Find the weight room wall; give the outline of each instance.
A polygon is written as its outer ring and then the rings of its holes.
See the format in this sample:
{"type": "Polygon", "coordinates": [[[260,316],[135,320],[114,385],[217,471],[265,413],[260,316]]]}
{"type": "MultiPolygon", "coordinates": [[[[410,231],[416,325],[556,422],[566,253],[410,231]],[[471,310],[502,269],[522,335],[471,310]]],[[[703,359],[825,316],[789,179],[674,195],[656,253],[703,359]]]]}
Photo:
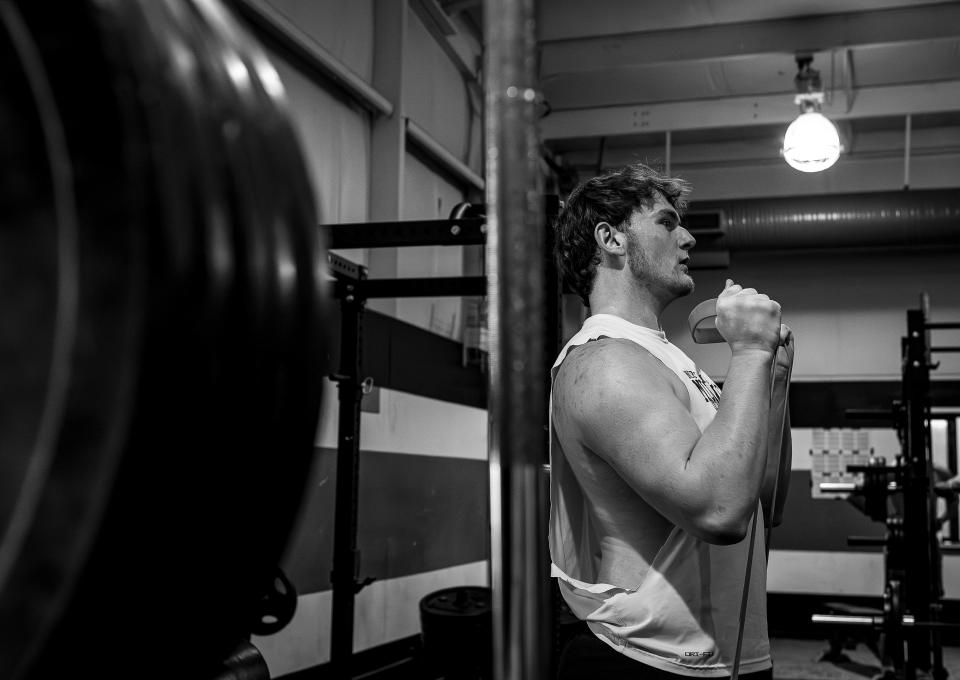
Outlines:
{"type": "MultiPolygon", "coordinates": [[[[696,293],[670,308],[662,321],[669,336],[715,379],[723,380],[730,352],[721,345],[697,345],[690,341],[685,318],[696,301],[717,295],[728,277],[766,292],[782,303],[784,319],[797,333],[797,349],[792,396],[793,473],[784,524],[774,532],[768,583],[773,599],[780,594],[878,596],[883,590],[882,554],[876,549],[847,548],[847,535],[882,535],[883,526],[872,522],[844,501],[814,500],[810,497],[810,455],[814,427],[843,427],[842,410],[848,407],[887,407],[900,388],[900,339],[906,328],[906,309],[918,307],[920,291],[931,294],[932,320],[960,320],[960,271],[957,266],[957,252],[929,252],[819,253],[733,253],[729,269],[695,272],[696,293]]],[[[960,377],[960,355],[941,355],[941,367],[932,374],[940,389],[956,406],[960,377]]],[[[874,452],[890,459],[900,450],[893,429],[869,429],[874,452]]],[[[948,555],[943,566],[948,598],[960,598],[960,559],[948,555]]],[[[946,332],[935,337],[936,344],[959,344],[960,333],[946,332]]]]}
{"type": "MultiPolygon", "coordinates": [[[[360,577],[377,579],[356,596],[354,651],[367,650],[420,633],[418,602],[424,595],[445,587],[487,584],[486,412],[482,407],[482,375],[458,375],[460,349],[452,338],[459,337],[461,318],[459,298],[397,300],[395,319],[368,311],[366,322],[365,362],[379,387],[365,403],[361,424],[359,515],[360,577]],[[417,362],[439,356],[454,367],[449,378],[418,374],[417,362]]],[[[295,619],[277,635],[254,638],[275,677],[317,666],[329,661],[332,593],[330,583],[335,496],[337,396],[333,383],[327,383],[315,458],[303,505],[282,564],[300,593],[295,619]]],[[[274,54],[274,62],[284,82],[317,197],[321,224],[369,221],[372,155],[370,114],[274,54]]],[[[413,12],[408,13],[403,102],[394,105],[479,174],[481,153],[478,102],[471,102],[460,75],[413,12]]],[[[273,0],[269,3],[367,82],[373,82],[374,0],[273,0]]],[[[404,158],[402,219],[445,217],[465,196],[464,190],[418,154],[408,152],[404,158]]],[[[397,249],[397,276],[456,276],[463,272],[463,248],[424,247],[397,249]]],[[[340,250],[340,254],[366,265],[368,252],[340,250]]]]}
{"type": "MultiPolygon", "coordinates": [[[[482,118],[478,93],[469,89],[460,73],[414,13],[409,10],[405,56],[405,67],[409,76],[404,82],[403,112],[444,147],[478,174],[482,175],[480,133],[482,118]]],[[[453,207],[467,198],[467,193],[426,160],[408,151],[405,161],[404,184],[404,219],[432,219],[448,217],[453,207]]],[[[458,298],[408,298],[397,300],[396,314],[399,319],[449,338],[461,339],[462,301],[458,298]]],[[[463,274],[463,246],[425,246],[398,249],[397,269],[399,277],[459,276],[463,274]]]]}
{"type": "MultiPolygon", "coordinates": [[[[319,223],[362,222],[368,220],[370,144],[370,115],[357,105],[316,84],[296,66],[275,54],[270,54],[287,92],[292,116],[313,184],[319,210],[319,223]]],[[[367,82],[372,79],[373,0],[274,0],[269,3],[367,82]]],[[[350,251],[351,259],[365,262],[365,252],[350,251]]]]}

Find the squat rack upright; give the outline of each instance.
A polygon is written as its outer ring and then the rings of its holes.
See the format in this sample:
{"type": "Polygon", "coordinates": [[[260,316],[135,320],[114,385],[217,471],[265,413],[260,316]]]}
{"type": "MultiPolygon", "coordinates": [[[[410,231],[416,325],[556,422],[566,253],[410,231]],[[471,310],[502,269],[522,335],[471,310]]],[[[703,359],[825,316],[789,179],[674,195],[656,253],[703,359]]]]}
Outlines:
{"type": "MultiPolygon", "coordinates": [[[[339,398],[333,562],[331,576],[333,595],[331,637],[331,666],[335,677],[351,678],[355,595],[373,579],[358,579],[357,529],[361,399],[370,382],[364,378],[362,351],[364,310],[368,299],[488,295],[487,276],[369,279],[368,269],[334,253],[328,253],[329,272],[334,276],[333,295],[339,301],[341,315],[339,369],[331,377],[337,382],[339,398]]],[[[536,555],[513,555],[505,566],[508,570],[532,569],[542,572],[536,587],[510,595],[541,617],[540,666],[547,668],[544,656],[550,644],[550,607],[546,549],[546,500],[542,478],[547,460],[547,403],[549,392],[548,371],[559,348],[561,333],[561,288],[552,255],[553,232],[550,227],[559,210],[559,197],[550,195],[543,198],[542,248],[531,254],[531,268],[542,272],[543,301],[538,326],[543,328],[540,356],[524,357],[540,365],[530,367],[539,378],[543,406],[537,419],[520,424],[528,436],[533,431],[543,444],[524,461],[503,460],[492,453],[490,463],[491,495],[497,494],[496,480],[511,476],[504,468],[514,465],[524,468],[523,475],[532,472],[538,478],[541,540],[532,548],[536,555]]],[[[487,243],[487,221],[480,206],[459,204],[449,219],[322,225],[329,249],[346,249],[440,245],[482,245],[487,243]]],[[[491,497],[491,558],[503,538],[502,533],[514,530],[513,503],[491,497]]],[[[504,390],[492,369],[489,375],[489,390],[504,390]]],[[[490,437],[495,438],[499,424],[490,413],[490,437]]]]}
{"type": "Polygon", "coordinates": [[[847,471],[863,474],[863,483],[820,483],[820,490],[860,494],[865,500],[863,512],[876,521],[884,521],[887,529],[883,537],[848,537],[848,545],[883,547],[886,579],[882,612],[875,615],[814,614],[814,623],[873,626],[885,634],[884,662],[890,662],[883,675],[885,680],[913,680],[926,673],[936,680],[945,680],[947,673],[943,662],[941,630],[960,628],[960,624],[941,621],[943,592],[942,551],[938,534],[936,500],[938,496],[951,496],[955,493],[935,488],[930,422],[933,416],[930,372],[940,365],[931,359],[934,354],[960,352],[960,346],[932,346],[931,330],[960,329],[960,322],[931,322],[929,297],[923,293],[918,308],[907,310],[907,334],[901,338],[902,398],[889,410],[847,409],[847,417],[856,420],[882,421],[896,426],[902,450],[892,466],[880,458],[865,466],[847,466],[847,471]],[[887,500],[893,494],[902,498],[899,509],[892,512],[887,500]]]}

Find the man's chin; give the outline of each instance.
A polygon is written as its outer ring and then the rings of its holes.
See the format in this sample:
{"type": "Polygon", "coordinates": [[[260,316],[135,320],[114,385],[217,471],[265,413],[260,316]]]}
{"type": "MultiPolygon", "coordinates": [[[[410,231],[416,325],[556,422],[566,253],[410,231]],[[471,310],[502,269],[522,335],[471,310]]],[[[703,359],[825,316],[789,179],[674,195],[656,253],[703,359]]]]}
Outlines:
{"type": "Polygon", "coordinates": [[[690,294],[695,290],[695,283],[692,277],[688,275],[684,275],[677,283],[673,291],[679,298],[690,294]]]}

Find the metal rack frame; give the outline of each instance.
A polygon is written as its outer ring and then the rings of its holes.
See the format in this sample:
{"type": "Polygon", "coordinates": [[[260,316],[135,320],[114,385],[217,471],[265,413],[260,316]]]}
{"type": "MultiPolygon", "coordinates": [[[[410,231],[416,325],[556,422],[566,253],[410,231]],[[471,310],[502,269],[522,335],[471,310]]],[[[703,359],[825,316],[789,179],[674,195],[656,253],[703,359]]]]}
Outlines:
{"type": "MultiPolygon", "coordinates": [[[[359,557],[357,534],[361,399],[370,382],[363,379],[363,314],[368,299],[437,296],[481,296],[487,294],[487,276],[369,279],[368,269],[334,253],[328,253],[328,266],[334,278],[333,293],[340,304],[341,316],[339,370],[330,377],[338,383],[339,407],[333,564],[331,579],[333,593],[331,639],[331,665],[335,677],[351,678],[355,595],[374,579],[358,576],[359,557]]],[[[486,243],[486,219],[481,216],[454,219],[321,225],[329,248],[340,249],[442,245],[481,245],[486,243]]],[[[551,362],[559,348],[561,333],[561,292],[558,273],[552,259],[552,223],[561,207],[557,196],[544,197],[544,245],[543,256],[545,303],[542,311],[547,332],[544,341],[544,363],[551,362]]],[[[546,428],[548,414],[544,411],[541,422],[529,423],[530,428],[546,428]]],[[[543,601],[540,608],[546,613],[549,609],[543,601]]],[[[549,384],[544,384],[545,395],[549,393],[549,384]]],[[[549,364],[543,368],[549,376],[549,364]]],[[[543,460],[548,460],[544,449],[543,460]]]]}
{"type": "Polygon", "coordinates": [[[948,674],[943,665],[941,630],[960,626],[940,621],[943,594],[941,548],[937,536],[936,500],[937,494],[934,484],[930,427],[932,401],[930,395],[930,371],[939,366],[930,359],[932,353],[960,351],[960,347],[932,346],[931,330],[960,329],[960,323],[929,323],[929,297],[922,293],[919,308],[907,310],[907,334],[901,340],[902,366],[902,399],[889,411],[849,410],[846,416],[859,420],[884,421],[896,426],[903,450],[893,467],[880,460],[878,465],[847,467],[848,471],[864,473],[864,484],[822,484],[821,489],[859,493],[866,497],[865,510],[873,519],[886,522],[887,530],[885,537],[848,537],[850,545],[874,545],[884,547],[886,581],[883,615],[814,615],[813,622],[837,625],[868,625],[884,630],[887,641],[886,648],[891,666],[885,673],[886,677],[898,680],[916,680],[918,670],[930,673],[935,680],[944,680],[948,674]],[[893,493],[902,493],[902,513],[888,516],[887,497],[893,493]]]}

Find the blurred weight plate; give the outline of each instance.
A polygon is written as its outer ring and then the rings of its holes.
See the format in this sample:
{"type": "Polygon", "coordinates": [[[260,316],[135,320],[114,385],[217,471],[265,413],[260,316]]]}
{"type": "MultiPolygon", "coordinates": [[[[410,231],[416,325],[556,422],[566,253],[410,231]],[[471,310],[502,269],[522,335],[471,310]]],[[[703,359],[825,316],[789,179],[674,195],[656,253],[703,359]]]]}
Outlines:
{"type": "Polygon", "coordinates": [[[76,676],[214,677],[224,657],[249,633],[261,594],[269,587],[297,507],[312,456],[325,358],[325,306],[319,282],[324,259],[316,237],[315,210],[303,161],[287,117],[279,79],[264,55],[218,0],[96,0],[58,4],[54,12],[30,2],[0,0],[1,135],[0,260],[5,315],[0,327],[3,403],[0,418],[0,667],[10,679],[76,676]]]}

